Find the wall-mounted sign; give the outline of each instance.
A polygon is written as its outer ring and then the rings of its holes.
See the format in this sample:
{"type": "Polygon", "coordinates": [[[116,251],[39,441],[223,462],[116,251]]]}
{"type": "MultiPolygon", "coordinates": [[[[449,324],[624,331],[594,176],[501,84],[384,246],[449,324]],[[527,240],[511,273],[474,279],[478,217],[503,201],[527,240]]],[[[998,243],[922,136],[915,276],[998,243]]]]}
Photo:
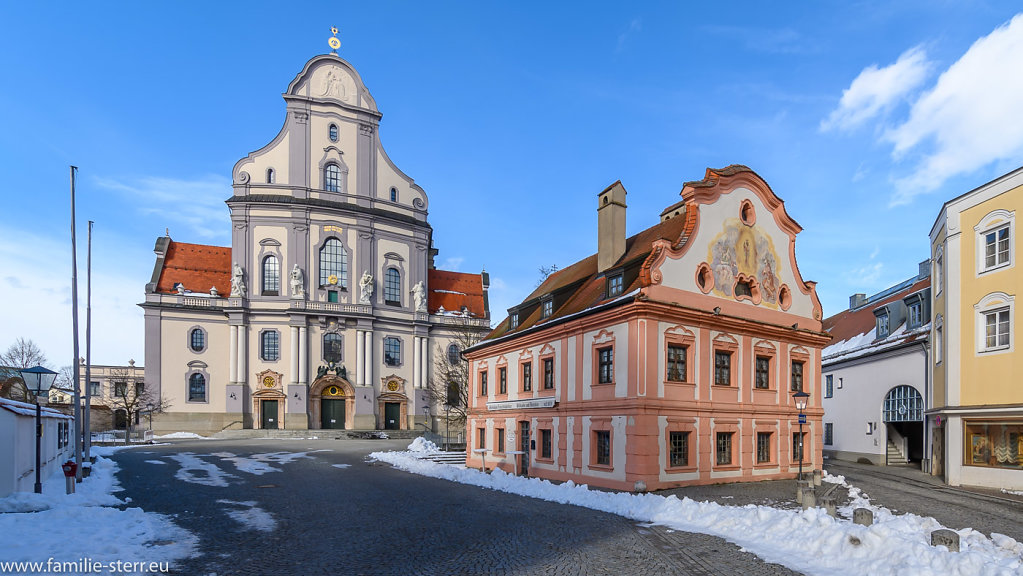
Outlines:
{"type": "Polygon", "coordinates": [[[551,397],[547,398],[542,398],[523,400],[513,400],[497,402],[487,402],[487,410],[519,410],[526,409],[549,408],[554,407],[556,403],[555,398],[551,397]]]}

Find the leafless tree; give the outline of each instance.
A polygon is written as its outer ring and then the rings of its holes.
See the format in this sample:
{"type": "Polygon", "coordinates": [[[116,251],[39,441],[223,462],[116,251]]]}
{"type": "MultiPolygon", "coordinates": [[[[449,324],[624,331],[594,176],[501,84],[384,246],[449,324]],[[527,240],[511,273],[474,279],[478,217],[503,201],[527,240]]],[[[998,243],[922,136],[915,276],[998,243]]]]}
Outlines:
{"type": "Polygon", "coordinates": [[[555,264],[547,266],[540,266],[538,270],[540,275],[540,277],[536,284],[536,287],[539,287],[550,275],[554,273],[558,270],[558,266],[555,264]]]}
{"type": "Polygon", "coordinates": [[[47,359],[41,350],[33,341],[22,338],[18,338],[16,342],[9,347],[6,352],[0,354],[0,378],[3,382],[2,395],[8,398],[30,402],[34,402],[34,396],[26,388],[20,376],[20,370],[47,363],[47,359]]]}
{"type": "Polygon", "coordinates": [[[469,370],[469,362],[462,357],[462,351],[480,342],[490,329],[485,326],[475,326],[467,322],[457,326],[452,339],[449,343],[438,346],[434,354],[434,369],[428,380],[427,388],[432,406],[443,406],[450,423],[457,428],[465,425],[469,403],[469,395],[472,388],[472,379],[469,370]],[[458,350],[450,349],[453,344],[458,350]]]}
{"type": "Polygon", "coordinates": [[[125,444],[129,443],[136,419],[144,413],[150,413],[161,412],[171,405],[167,399],[159,397],[154,390],[146,386],[143,378],[137,375],[133,368],[112,368],[108,378],[113,384],[113,390],[111,406],[115,413],[119,410],[124,410],[126,425],[125,444]]]}

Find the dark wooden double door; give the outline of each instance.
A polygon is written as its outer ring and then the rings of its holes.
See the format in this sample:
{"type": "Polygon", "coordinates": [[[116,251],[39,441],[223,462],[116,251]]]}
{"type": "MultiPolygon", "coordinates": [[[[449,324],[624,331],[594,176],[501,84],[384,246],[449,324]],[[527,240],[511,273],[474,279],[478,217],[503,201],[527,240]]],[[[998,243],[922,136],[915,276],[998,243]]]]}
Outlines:
{"type": "Polygon", "coordinates": [[[321,404],[321,429],[345,429],[345,422],[346,414],[345,399],[322,399],[321,404]]]}

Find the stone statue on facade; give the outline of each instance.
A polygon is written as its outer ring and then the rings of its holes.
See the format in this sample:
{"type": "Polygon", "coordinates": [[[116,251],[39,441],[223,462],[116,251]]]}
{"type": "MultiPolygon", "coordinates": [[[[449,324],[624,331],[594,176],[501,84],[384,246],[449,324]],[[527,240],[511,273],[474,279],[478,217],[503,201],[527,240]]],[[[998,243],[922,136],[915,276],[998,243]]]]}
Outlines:
{"type": "Polygon", "coordinates": [[[413,288],[412,292],[415,309],[416,312],[427,313],[427,297],[424,282],[420,280],[413,288]]]}
{"type": "Polygon", "coordinates": [[[361,291],[359,301],[360,304],[371,304],[374,290],[373,277],[368,271],[365,270],[360,280],[360,287],[361,291]]]}
{"type": "Polygon", "coordinates": [[[246,297],[246,287],[244,283],[244,270],[235,262],[233,265],[233,271],[231,283],[231,290],[230,297],[246,297]]]}
{"type": "Polygon", "coordinates": [[[296,299],[304,298],[304,275],[302,271],[296,263],[290,273],[291,298],[296,299]]]}

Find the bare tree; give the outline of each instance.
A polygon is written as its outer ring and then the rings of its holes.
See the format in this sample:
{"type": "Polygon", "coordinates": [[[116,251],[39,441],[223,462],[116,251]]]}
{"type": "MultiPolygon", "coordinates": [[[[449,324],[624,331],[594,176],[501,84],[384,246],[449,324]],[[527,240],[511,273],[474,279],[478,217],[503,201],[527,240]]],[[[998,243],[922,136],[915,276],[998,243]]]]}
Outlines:
{"type": "Polygon", "coordinates": [[[462,357],[462,352],[480,342],[489,330],[486,326],[475,326],[466,322],[456,327],[453,337],[449,343],[438,347],[434,355],[434,369],[428,380],[427,388],[431,404],[443,406],[450,423],[458,427],[465,425],[469,403],[469,395],[472,388],[472,380],[469,368],[469,362],[462,357]]]}
{"type": "Polygon", "coordinates": [[[150,417],[153,412],[161,412],[171,405],[167,399],[159,397],[153,389],[146,387],[144,380],[141,376],[136,375],[134,368],[125,367],[111,369],[108,378],[113,384],[112,405],[115,415],[119,409],[124,411],[126,427],[125,444],[129,443],[136,419],[140,417],[144,412],[150,413],[150,417]]]}
{"type": "Polygon", "coordinates": [[[540,266],[538,270],[540,275],[540,277],[535,286],[538,287],[552,274],[559,270],[557,264],[553,264],[548,266],[540,266]]]}
{"type": "Polygon", "coordinates": [[[43,352],[33,341],[22,338],[18,338],[16,342],[9,347],[6,352],[0,354],[0,369],[3,382],[2,395],[9,398],[29,402],[34,401],[34,396],[26,388],[19,373],[23,369],[46,364],[47,360],[43,352]]]}

